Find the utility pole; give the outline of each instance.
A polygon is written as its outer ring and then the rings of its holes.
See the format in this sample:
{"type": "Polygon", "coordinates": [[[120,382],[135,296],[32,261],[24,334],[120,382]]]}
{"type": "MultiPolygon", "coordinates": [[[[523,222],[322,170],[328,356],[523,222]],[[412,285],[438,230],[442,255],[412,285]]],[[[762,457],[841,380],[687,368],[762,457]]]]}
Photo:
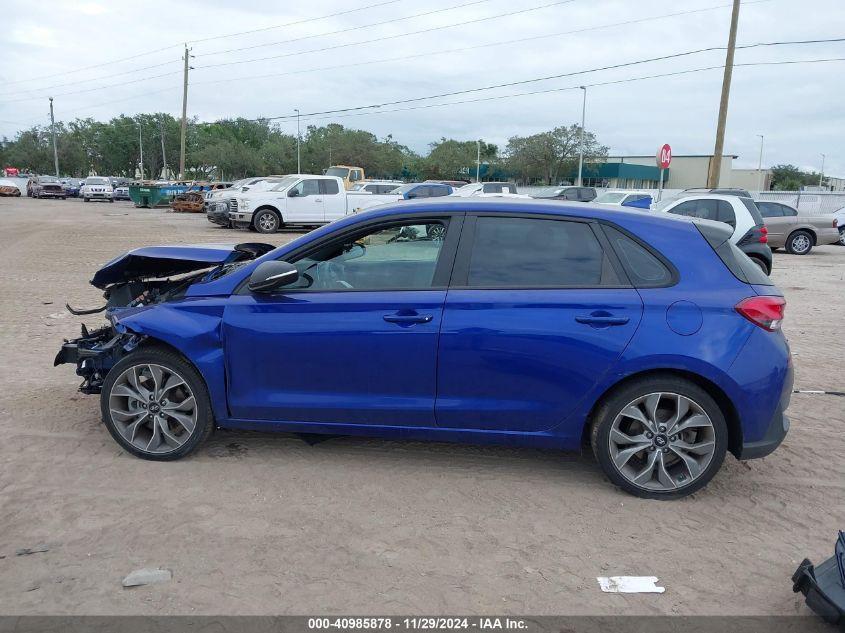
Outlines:
{"type": "Polygon", "coordinates": [[[758,163],[758,193],[763,190],[762,160],[763,155],[764,135],[760,134],[756,136],[760,137],[760,149],[758,163]]]}
{"type": "Polygon", "coordinates": [[[140,118],[138,123],[139,135],[139,139],[140,161],[140,178],[143,182],[144,178],[143,152],[142,132],[142,128],[140,118]]]}
{"type": "Polygon", "coordinates": [[[480,182],[480,157],[481,141],[477,139],[477,158],[476,179],[476,183],[480,182]]]}
{"type": "Polygon", "coordinates": [[[184,178],[185,171],[186,151],[187,114],[188,78],[190,66],[189,67],[190,50],[186,44],[184,55],[183,93],[181,128],[180,149],[179,178],[184,178]]]}
{"type": "Polygon", "coordinates": [[[584,128],[585,126],[585,122],[586,100],[587,90],[585,86],[579,86],[583,91],[582,115],[579,144],[579,161],[577,181],[577,186],[582,186],[583,157],[584,151],[585,132],[584,128]]]}
{"type": "Polygon", "coordinates": [[[165,147],[164,124],[163,119],[160,119],[160,132],[161,146],[164,178],[167,178],[168,171],[167,162],[166,152],[165,147]]]}
{"type": "Polygon", "coordinates": [[[301,168],[300,145],[301,140],[300,127],[300,109],[295,109],[297,121],[297,174],[301,174],[301,168]]]}
{"type": "MultiPolygon", "coordinates": [[[[819,187],[823,186],[822,185],[822,178],[824,178],[824,159],[825,157],[823,153],[822,155],[822,169],[820,173],[819,174],[819,187]]],[[[56,167],[56,173],[58,173],[59,169],[60,168],[56,167]]],[[[58,163],[55,164],[58,165],[58,163]]]]}
{"type": "Polygon", "coordinates": [[[710,162],[707,185],[710,189],[718,187],[721,170],[721,165],[724,148],[724,139],[729,98],[732,75],[739,11],[741,0],[733,0],[733,5],[722,87],[715,144],[714,149],[714,154],[710,162]]]}
{"type": "Polygon", "coordinates": [[[53,104],[53,98],[49,96],[50,108],[51,130],[52,142],[53,146],[54,160],[55,174],[58,179],[59,176],[59,166],[58,159],[56,138],[55,129],[54,113],[53,104]]]}

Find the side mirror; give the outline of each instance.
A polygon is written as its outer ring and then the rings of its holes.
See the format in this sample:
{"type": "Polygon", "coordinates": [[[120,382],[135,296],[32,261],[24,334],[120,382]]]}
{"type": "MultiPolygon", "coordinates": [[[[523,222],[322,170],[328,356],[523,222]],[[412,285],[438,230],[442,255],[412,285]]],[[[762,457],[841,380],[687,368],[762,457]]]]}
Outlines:
{"type": "Polygon", "coordinates": [[[250,291],[260,293],[267,293],[272,292],[277,289],[293,283],[299,279],[299,273],[295,266],[285,261],[266,261],[258,265],[252,273],[249,280],[248,287],[250,291]]]}
{"type": "Polygon", "coordinates": [[[295,197],[299,196],[299,190],[295,189],[291,189],[288,193],[288,197],[295,197]]]}

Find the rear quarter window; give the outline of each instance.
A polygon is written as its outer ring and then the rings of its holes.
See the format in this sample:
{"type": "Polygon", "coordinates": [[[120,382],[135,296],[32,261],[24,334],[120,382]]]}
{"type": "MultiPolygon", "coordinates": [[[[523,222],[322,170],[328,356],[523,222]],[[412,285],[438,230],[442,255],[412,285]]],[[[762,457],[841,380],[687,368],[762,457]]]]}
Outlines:
{"type": "Polygon", "coordinates": [[[626,270],[632,284],[637,288],[652,287],[660,287],[673,284],[676,279],[676,273],[653,252],[633,238],[614,227],[607,225],[602,225],[605,233],[613,248],[626,270]]]}

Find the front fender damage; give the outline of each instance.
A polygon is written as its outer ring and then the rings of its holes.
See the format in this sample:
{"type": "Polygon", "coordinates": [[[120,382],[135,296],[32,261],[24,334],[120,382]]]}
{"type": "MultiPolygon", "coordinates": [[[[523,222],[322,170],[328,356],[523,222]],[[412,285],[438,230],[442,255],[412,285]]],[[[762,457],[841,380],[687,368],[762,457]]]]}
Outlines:
{"type": "Polygon", "coordinates": [[[65,340],[54,361],[54,366],[67,363],[77,365],[76,373],[84,379],[78,390],[86,394],[100,394],[103,382],[110,369],[126,354],[130,353],[143,341],[145,337],[124,329],[120,331],[109,325],[90,331],[83,324],[80,338],[65,340]]]}

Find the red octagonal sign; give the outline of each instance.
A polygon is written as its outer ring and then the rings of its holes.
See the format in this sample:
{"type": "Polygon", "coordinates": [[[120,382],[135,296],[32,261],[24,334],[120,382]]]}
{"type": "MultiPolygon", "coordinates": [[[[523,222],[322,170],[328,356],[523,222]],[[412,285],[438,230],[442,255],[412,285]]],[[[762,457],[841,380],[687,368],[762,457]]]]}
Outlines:
{"type": "Polygon", "coordinates": [[[669,144],[664,144],[658,152],[656,159],[657,165],[660,169],[664,169],[668,168],[671,162],[672,154],[671,148],[669,144]]]}

